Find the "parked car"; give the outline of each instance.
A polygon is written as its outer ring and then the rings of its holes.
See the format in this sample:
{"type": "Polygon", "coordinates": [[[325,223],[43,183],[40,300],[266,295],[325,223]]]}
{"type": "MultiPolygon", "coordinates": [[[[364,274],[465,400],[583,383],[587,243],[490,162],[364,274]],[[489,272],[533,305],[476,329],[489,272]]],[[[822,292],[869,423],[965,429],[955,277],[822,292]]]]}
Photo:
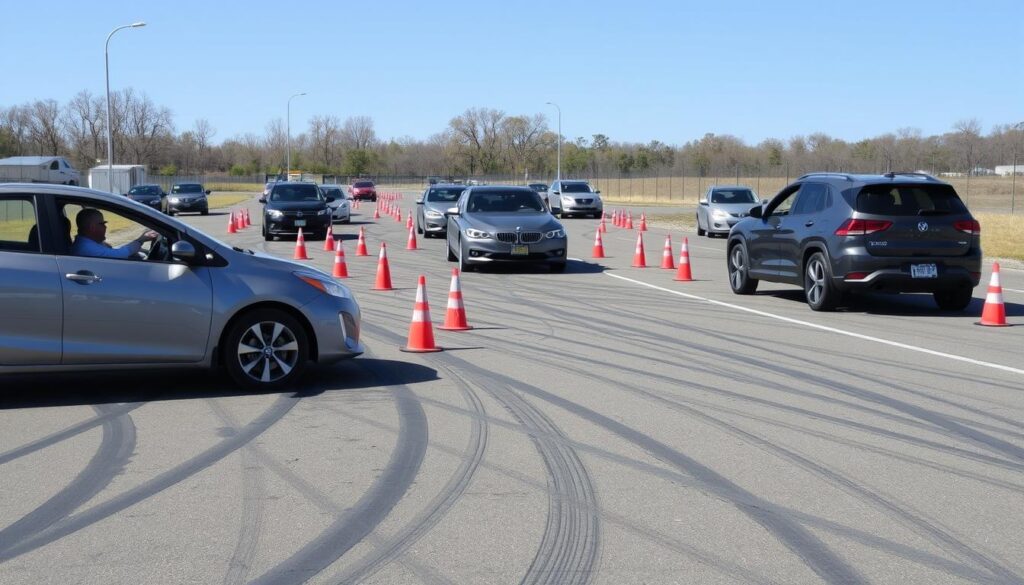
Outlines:
{"type": "Polygon", "coordinates": [[[563,218],[567,218],[576,215],[589,215],[595,218],[600,217],[603,211],[603,203],[600,197],[600,191],[593,190],[588,182],[579,180],[562,180],[553,182],[549,190],[548,199],[551,212],[563,218]]]}
{"type": "Polygon", "coordinates": [[[350,194],[354,200],[366,200],[376,202],[377,198],[377,193],[374,182],[367,180],[360,180],[353,183],[349,190],[350,194]]]}
{"type": "Polygon", "coordinates": [[[332,222],[350,223],[351,219],[351,204],[345,192],[344,186],[333,184],[320,185],[320,189],[324,196],[330,199],[328,206],[331,211],[332,222]]]}
{"type": "Polygon", "coordinates": [[[435,185],[441,183],[442,181],[441,177],[437,176],[429,176],[428,179],[428,184],[431,185],[435,185]]]}
{"type": "Polygon", "coordinates": [[[429,187],[417,201],[416,227],[419,234],[423,234],[427,237],[446,234],[447,220],[444,212],[455,205],[466,187],[462,185],[446,184],[438,184],[429,187]]]}
{"type": "Polygon", "coordinates": [[[484,186],[466,188],[455,205],[447,211],[447,260],[458,261],[460,270],[469,271],[478,266],[493,263],[540,263],[548,265],[553,272],[565,271],[567,257],[567,239],[565,229],[545,208],[538,194],[527,187],[484,186]]]}
{"type": "Polygon", "coordinates": [[[545,183],[530,183],[526,186],[538,193],[541,197],[546,207],[550,210],[550,205],[548,195],[548,185],[545,183]]]}
{"type": "Polygon", "coordinates": [[[203,215],[209,214],[209,206],[207,197],[211,192],[205,189],[201,183],[177,183],[172,185],[171,192],[167,199],[166,211],[168,215],[174,215],[178,213],[189,212],[197,212],[203,215]]]}
{"type": "Polygon", "coordinates": [[[710,186],[700,199],[696,213],[697,229],[698,236],[706,235],[711,238],[718,234],[727,235],[732,226],[748,214],[751,207],[759,202],[756,194],[751,188],[744,186],[710,186]]]}
{"type": "Polygon", "coordinates": [[[260,197],[259,202],[264,204],[262,235],[267,242],[278,236],[297,235],[300,228],[309,239],[324,239],[327,228],[332,222],[332,216],[328,204],[334,200],[324,196],[315,183],[299,182],[279,182],[274,184],[268,197],[260,197]]]}
{"type": "Polygon", "coordinates": [[[920,173],[890,173],[883,175],[855,175],[831,173],[815,173],[802,176],[768,202],[751,208],[748,215],[732,228],[727,245],[727,264],[730,286],[735,294],[753,294],[760,280],[786,283],[804,287],[808,305],[814,310],[830,310],[841,303],[845,294],[874,291],[931,293],[941,310],[962,310],[968,306],[981,275],[980,223],[974,219],[951,185],[920,173]]]}
{"type": "Polygon", "coordinates": [[[151,184],[133,186],[126,195],[131,200],[150,206],[151,208],[166,212],[166,200],[167,194],[160,185],[151,184]]]}
{"type": "Polygon", "coordinates": [[[116,195],[77,187],[17,184],[0,186],[0,207],[20,213],[0,216],[0,234],[25,227],[21,235],[0,238],[0,260],[5,276],[0,281],[0,347],[0,373],[53,372],[84,370],[102,371],[149,368],[224,367],[237,385],[259,391],[275,391],[295,383],[310,361],[324,364],[360,355],[365,350],[360,341],[360,309],[351,291],[328,274],[310,266],[227,245],[189,225],[116,195]],[[79,210],[89,208],[99,209],[111,224],[132,226],[120,239],[118,231],[106,235],[116,245],[150,229],[160,235],[137,257],[126,259],[72,256],[69,229],[79,210]],[[37,224],[26,226],[22,217],[36,218],[37,224]]]}

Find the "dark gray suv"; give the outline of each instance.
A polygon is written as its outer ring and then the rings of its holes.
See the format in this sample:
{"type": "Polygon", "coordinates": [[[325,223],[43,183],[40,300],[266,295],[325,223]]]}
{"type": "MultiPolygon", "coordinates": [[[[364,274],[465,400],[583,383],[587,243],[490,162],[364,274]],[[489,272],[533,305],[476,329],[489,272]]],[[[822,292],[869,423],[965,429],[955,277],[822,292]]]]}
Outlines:
{"type": "Polygon", "coordinates": [[[731,289],[737,294],[753,294],[760,279],[803,286],[808,304],[813,310],[830,310],[840,304],[847,293],[875,291],[931,293],[941,310],[962,310],[968,306],[981,274],[980,224],[974,219],[951,185],[920,173],[890,173],[883,175],[857,175],[815,172],[801,177],[765,204],[750,208],[750,215],[732,228],[727,245],[727,265],[731,289]]]}

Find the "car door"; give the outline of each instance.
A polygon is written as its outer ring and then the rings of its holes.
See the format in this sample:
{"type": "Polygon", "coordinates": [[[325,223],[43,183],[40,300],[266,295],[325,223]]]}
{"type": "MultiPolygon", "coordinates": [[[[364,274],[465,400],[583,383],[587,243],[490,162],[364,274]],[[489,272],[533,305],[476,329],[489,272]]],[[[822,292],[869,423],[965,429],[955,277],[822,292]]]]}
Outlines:
{"type": "Polygon", "coordinates": [[[777,267],[781,277],[797,283],[802,281],[802,255],[805,242],[815,234],[820,233],[821,227],[816,225],[817,215],[823,206],[827,190],[826,184],[808,182],[802,185],[788,214],[780,218],[776,236],[778,243],[778,258],[777,267]]]}
{"type": "Polygon", "coordinates": [[[701,229],[707,230],[710,225],[708,218],[708,212],[707,212],[709,205],[711,193],[711,189],[708,189],[702,196],[698,203],[697,214],[697,227],[701,229]]]}
{"type": "Polygon", "coordinates": [[[778,232],[781,221],[787,214],[801,185],[794,185],[786,188],[774,197],[765,209],[766,216],[752,226],[747,244],[752,276],[759,278],[777,279],[779,275],[779,245],[778,232]]]}
{"type": "MultiPolygon", "coordinates": [[[[207,351],[211,321],[213,292],[209,268],[171,260],[163,261],[72,256],[69,251],[55,257],[63,288],[63,365],[120,363],[190,363],[202,361],[207,351]]],[[[108,241],[112,239],[109,226],[119,222],[124,228],[115,231],[113,237],[133,238],[144,229],[153,229],[173,240],[182,237],[177,228],[137,214],[127,208],[68,197],[59,202],[60,213],[88,206],[99,208],[108,220],[108,241]]]]}
{"type": "Polygon", "coordinates": [[[55,258],[52,252],[47,252],[50,234],[49,229],[39,229],[44,225],[36,197],[31,194],[0,195],[0,264],[3,268],[0,280],[0,365],[55,365],[60,363],[61,351],[62,305],[61,283],[55,258]]]}

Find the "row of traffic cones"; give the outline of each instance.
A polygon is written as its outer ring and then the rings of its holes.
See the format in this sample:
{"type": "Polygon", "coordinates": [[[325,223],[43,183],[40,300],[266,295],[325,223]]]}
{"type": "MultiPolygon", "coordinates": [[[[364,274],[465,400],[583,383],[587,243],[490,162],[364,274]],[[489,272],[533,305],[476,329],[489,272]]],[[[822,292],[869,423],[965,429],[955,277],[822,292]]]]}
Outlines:
{"type": "MultiPolygon", "coordinates": [[[[300,260],[307,260],[311,259],[308,254],[302,229],[300,227],[296,239],[295,252],[294,250],[293,259],[300,260]]],[[[337,245],[340,244],[340,240],[335,241],[332,227],[329,226],[325,237],[323,251],[337,251],[337,245]]],[[[369,256],[365,241],[365,235],[364,228],[360,227],[359,235],[357,245],[356,256],[369,256]]],[[[408,232],[409,233],[406,250],[414,251],[419,250],[414,228],[409,226],[408,232]]]]}
{"type": "MultiPolygon", "coordinates": [[[[693,281],[688,248],[688,238],[684,237],[681,245],[679,262],[677,274],[674,280],[679,281],[693,281]]],[[[647,267],[642,234],[638,234],[632,267],[641,268],[647,267]]],[[[661,268],[676,270],[676,266],[674,262],[672,253],[671,236],[666,235],[662,258],[661,268]]],[[[606,258],[600,228],[595,233],[592,258],[606,258]]]]}
{"type": "Polygon", "coordinates": [[[232,234],[237,233],[237,231],[251,226],[251,223],[248,210],[243,208],[243,209],[237,212],[233,211],[229,213],[229,219],[227,233],[232,234]]]}

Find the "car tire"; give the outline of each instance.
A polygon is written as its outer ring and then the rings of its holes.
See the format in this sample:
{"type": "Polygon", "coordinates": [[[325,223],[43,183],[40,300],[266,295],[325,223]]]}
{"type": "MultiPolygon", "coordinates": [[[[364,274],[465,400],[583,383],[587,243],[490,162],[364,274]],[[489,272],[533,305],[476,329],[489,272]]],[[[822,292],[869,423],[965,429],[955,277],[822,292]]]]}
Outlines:
{"type": "Polygon", "coordinates": [[[950,311],[961,311],[968,307],[973,299],[973,287],[963,286],[953,289],[933,292],[934,301],[941,310],[950,311]]]}
{"type": "Polygon", "coordinates": [[[416,225],[417,234],[423,235],[424,233],[424,231],[420,223],[418,221],[416,225]]]}
{"type": "Polygon", "coordinates": [[[730,287],[735,294],[744,295],[749,295],[755,292],[759,281],[749,276],[749,259],[744,245],[738,243],[729,249],[727,256],[727,264],[730,287]]]}
{"type": "Polygon", "coordinates": [[[251,311],[242,315],[232,323],[226,337],[222,357],[228,374],[237,385],[248,390],[267,391],[277,391],[292,385],[301,375],[308,363],[310,346],[305,330],[299,321],[281,309],[265,308],[251,311]],[[270,355],[263,353],[269,347],[270,355]]]}
{"type": "Polygon", "coordinates": [[[708,233],[704,229],[700,227],[700,223],[699,216],[697,216],[696,219],[697,227],[697,231],[696,229],[697,236],[704,236],[708,233]]]}
{"type": "Polygon", "coordinates": [[[457,260],[456,256],[453,252],[450,246],[450,243],[446,242],[447,260],[449,262],[453,262],[457,260]]]}
{"type": "Polygon", "coordinates": [[[820,252],[816,252],[808,260],[804,268],[804,287],[807,304],[813,311],[830,311],[834,309],[838,302],[841,295],[833,283],[831,268],[826,256],[820,252]]]}
{"type": "Polygon", "coordinates": [[[559,262],[557,263],[553,263],[549,265],[551,272],[556,273],[564,273],[566,269],[567,263],[565,262],[559,262]]]}
{"type": "Polygon", "coordinates": [[[460,253],[458,256],[458,267],[460,273],[471,272],[476,268],[465,261],[465,256],[460,243],[460,253]]]}
{"type": "Polygon", "coordinates": [[[209,214],[209,210],[207,209],[205,209],[201,211],[201,215],[206,216],[209,214]]]}

